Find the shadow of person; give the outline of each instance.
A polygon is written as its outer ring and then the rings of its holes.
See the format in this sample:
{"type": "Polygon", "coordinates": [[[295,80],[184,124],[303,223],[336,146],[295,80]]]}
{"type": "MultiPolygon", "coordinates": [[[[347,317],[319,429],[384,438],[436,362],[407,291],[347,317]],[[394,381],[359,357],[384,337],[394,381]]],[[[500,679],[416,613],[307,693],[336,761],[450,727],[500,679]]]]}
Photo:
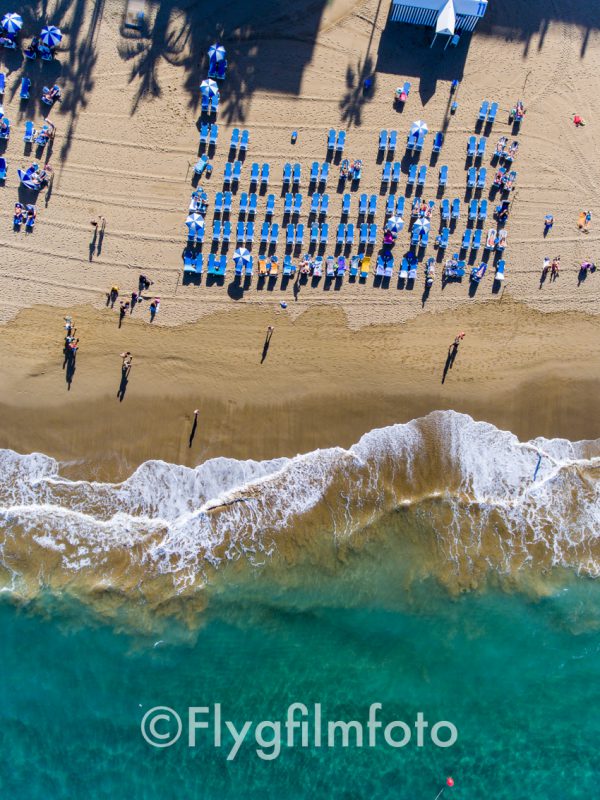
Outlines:
{"type": "Polygon", "coordinates": [[[119,401],[122,402],[124,398],[127,389],[129,377],[131,366],[124,364],[122,368],[121,378],[119,388],[117,394],[119,401]]]}
{"type": "Polygon", "coordinates": [[[443,372],[442,380],[442,384],[444,384],[446,378],[449,370],[453,367],[457,356],[459,345],[456,341],[450,347],[447,356],[443,372]]]}
{"type": "Polygon", "coordinates": [[[105,234],[106,222],[103,217],[98,236],[96,248],[96,255],[100,255],[102,251],[103,242],[105,234]]]}
{"type": "Polygon", "coordinates": [[[263,347],[261,359],[261,364],[264,362],[267,356],[273,331],[273,327],[269,327],[266,336],[263,347]]]}
{"type": "Polygon", "coordinates": [[[190,449],[193,443],[197,428],[198,422],[198,409],[194,413],[194,419],[189,438],[189,442],[188,445],[190,449]]]}
{"type": "Polygon", "coordinates": [[[96,250],[96,244],[98,236],[98,231],[97,226],[94,226],[94,231],[92,239],[89,245],[89,261],[92,261],[96,250]]]}
{"type": "Polygon", "coordinates": [[[74,378],[76,367],[76,354],[69,350],[65,355],[65,376],[68,390],[70,390],[74,378]]]}

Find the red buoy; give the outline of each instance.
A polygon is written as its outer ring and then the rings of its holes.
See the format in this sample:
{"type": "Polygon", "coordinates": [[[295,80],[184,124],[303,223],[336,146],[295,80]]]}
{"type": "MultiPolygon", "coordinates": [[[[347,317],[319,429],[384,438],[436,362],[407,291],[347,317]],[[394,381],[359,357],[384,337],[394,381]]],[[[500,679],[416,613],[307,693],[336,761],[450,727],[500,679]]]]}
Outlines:
{"type": "Polygon", "coordinates": [[[453,787],[454,785],[454,780],[452,777],[448,777],[446,781],[448,787],[453,787]]]}

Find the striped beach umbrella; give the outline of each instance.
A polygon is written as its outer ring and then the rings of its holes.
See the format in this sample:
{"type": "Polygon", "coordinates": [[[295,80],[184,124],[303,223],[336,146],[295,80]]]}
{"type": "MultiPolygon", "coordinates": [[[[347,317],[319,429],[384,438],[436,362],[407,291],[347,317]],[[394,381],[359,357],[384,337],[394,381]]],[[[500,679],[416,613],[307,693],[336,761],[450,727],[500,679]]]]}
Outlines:
{"type": "Polygon", "coordinates": [[[186,225],[189,231],[189,235],[193,237],[197,236],[199,233],[203,232],[205,226],[205,222],[204,217],[200,214],[195,212],[190,214],[186,220],[186,225]]]}
{"type": "Polygon", "coordinates": [[[25,171],[18,169],[17,171],[21,184],[28,188],[36,191],[41,188],[39,182],[33,179],[33,175],[36,174],[30,170],[25,171]]]}
{"type": "Polygon", "coordinates": [[[226,58],[226,51],[224,47],[217,43],[212,44],[208,51],[209,58],[212,62],[217,63],[224,61],[226,58]]]}
{"type": "Polygon", "coordinates": [[[422,120],[416,120],[412,125],[409,133],[413,136],[418,136],[422,134],[427,134],[428,130],[429,130],[427,124],[422,120]]]}
{"type": "Polygon", "coordinates": [[[209,98],[212,98],[219,95],[219,90],[218,85],[215,80],[210,79],[206,79],[201,83],[200,88],[201,94],[209,98]]]}
{"type": "Polygon", "coordinates": [[[9,34],[15,34],[22,29],[23,22],[22,17],[16,13],[6,13],[2,19],[1,24],[2,28],[9,34]]]}
{"type": "Polygon", "coordinates": [[[404,225],[404,219],[400,216],[391,216],[386,225],[386,229],[394,233],[401,231],[404,225]]]}
{"type": "Polygon", "coordinates": [[[416,220],[413,227],[413,231],[418,231],[419,235],[425,232],[430,230],[431,223],[428,218],[423,217],[416,220]]]}
{"type": "Polygon", "coordinates": [[[234,252],[233,259],[236,266],[241,266],[243,267],[251,261],[251,254],[249,250],[245,248],[241,247],[234,252]]]}
{"type": "Polygon", "coordinates": [[[62,38],[62,34],[59,28],[51,25],[42,28],[40,36],[41,41],[48,47],[53,48],[59,44],[62,38]]]}

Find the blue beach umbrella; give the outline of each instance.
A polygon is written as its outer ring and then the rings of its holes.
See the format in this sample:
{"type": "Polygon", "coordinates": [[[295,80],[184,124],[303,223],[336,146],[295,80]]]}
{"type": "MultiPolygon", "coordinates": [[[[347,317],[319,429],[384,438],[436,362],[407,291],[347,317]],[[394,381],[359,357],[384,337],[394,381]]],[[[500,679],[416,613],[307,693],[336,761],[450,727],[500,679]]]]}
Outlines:
{"type": "Polygon", "coordinates": [[[430,231],[431,221],[427,218],[420,218],[415,221],[413,227],[413,231],[416,230],[420,235],[426,231],[430,231]]]}
{"type": "Polygon", "coordinates": [[[427,124],[422,120],[416,120],[412,125],[410,130],[410,134],[414,136],[418,136],[422,134],[427,134],[428,130],[429,130],[427,124]]]}
{"type": "Polygon", "coordinates": [[[398,216],[391,216],[386,225],[386,229],[394,233],[401,231],[404,225],[404,221],[402,217],[398,216]]]}
{"type": "Polygon", "coordinates": [[[234,253],[233,257],[235,265],[243,267],[251,261],[251,254],[249,250],[242,247],[237,249],[234,253]]]}
{"type": "Polygon", "coordinates": [[[16,34],[22,27],[23,22],[22,18],[19,14],[15,13],[6,13],[2,19],[1,23],[2,27],[7,33],[12,34],[16,34]]]}
{"type": "Polygon", "coordinates": [[[17,172],[22,185],[28,188],[36,191],[41,188],[38,182],[32,179],[33,174],[31,170],[24,171],[18,168],[17,172]]]}
{"type": "Polygon", "coordinates": [[[215,43],[209,47],[208,53],[209,57],[212,62],[217,63],[224,61],[226,58],[226,51],[224,47],[219,44],[215,43]]]}
{"type": "Polygon", "coordinates": [[[62,38],[62,33],[57,27],[50,25],[42,28],[40,39],[47,47],[54,48],[59,44],[62,38]]]}
{"type": "Polygon", "coordinates": [[[186,220],[186,225],[189,231],[189,235],[195,237],[204,230],[205,225],[205,221],[203,216],[195,212],[190,214],[186,220]]]}
{"type": "Polygon", "coordinates": [[[201,83],[200,88],[201,94],[209,98],[212,98],[219,95],[219,90],[218,85],[215,80],[210,79],[206,79],[201,83]]]}

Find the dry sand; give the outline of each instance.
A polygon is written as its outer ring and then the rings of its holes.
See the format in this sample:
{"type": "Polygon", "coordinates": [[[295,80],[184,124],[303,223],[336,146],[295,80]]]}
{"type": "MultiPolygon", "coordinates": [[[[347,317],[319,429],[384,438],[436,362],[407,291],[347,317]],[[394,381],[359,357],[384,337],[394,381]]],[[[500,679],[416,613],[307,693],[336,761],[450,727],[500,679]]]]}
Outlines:
{"type": "MultiPolygon", "coordinates": [[[[364,431],[439,408],[461,409],[525,435],[597,436],[599,418],[593,401],[600,351],[596,315],[600,276],[592,275],[578,286],[578,262],[596,259],[600,213],[597,203],[600,161],[597,132],[600,22],[597,2],[522,3],[491,0],[487,18],[456,50],[430,50],[423,30],[387,23],[388,3],[341,1],[318,3],[230,2],[212,12],[202,3],[149,3],[150,36],[122,35],[122,0],[79,1],[48,17],[66,32],[57,65],[26,64],[8,53],[5,110],[14,125],[7,151],[9,178],[0,192],[2,263],[0,270],[0,318],[8,322],[0,334],[3,381],[0,444],[24,451],[36,449],[70,460],[95,455],[101,470],[120,475],[149,456],[191,464],[219,454],[258,458],[334,444],[348,445],[364,431]],[[466,284],[441,287],[440,275],[423,309],[421,273],[413,291],[344,282],[340,289],[304,286],[295,299],[290,285],[238,291],[228,276],[223,285],[182,285],[181,262],[192,165],[198,152],[199,83],[206,73],[206,48],[215,38],[224,42],[231,60],[218,119],[220,130],[212,177],[205,184],[211,200],[220,187],[232,127],[248,127],[250,146],[238,194],[248,188],[249,164],[269,160],[278,222],[282,221],[281,174],[285,160],[302,162],[304,194],[311,162],[324,159],[327,129],[347,128],[347,155],[365,160],[360,191],[380,194],[379,129],[397,128],[401,144],[412,120],[424,118],[432,131],[444,128],[447,137],[437,166],[431,167],[425,198],[435,197],[438,165],[449,165],[448,198],[465,197],[465,146],[484,96],[501,104],[485,157],[501,134],[509,134],[508,109],[521,96],[528,110],[519,138],[518,179],[509,226],[507,284],[495,295],[487,278],[472,298],[466,284]],[[63,87],[65,102],[51,113],[58,130],[50,157],[56,175],[50,194],[40,196],[35,233],[13,233],[9,222],[19,193],[15,169],[30,162],[21,149],[25,119],[41,123],[39,88],[55,78],[63,87]],[[116,312],[105,308],[106,291],[115,283],[128,295],[142,272],[153,277],[162,308],[150,327],[147,300],[119,331],[116,312]],[[61,367],[62,314],[74,315],[82,341],[73,387],[68,393],[61,367]],[[441,376],[448,344],[460,328],[468,331],[455,367],[442,387],[441,376]],[[130,349],[136,357],[124,403],[117,402],[120,351],[130,349]],[[557,281],[539,286],[542,257],[560,254],[564,270],[557,281]],[[393,110],[393,91],[407,78],[414,85],[404,113],[393,110]],[[102,213],[109,223],[100,249],[91,249],[91,219],[102,213]],[[20,108],[17,89],[23,69],[33,78],[33,100],[20,108]],[[448,115],[450,80],[461,77],[458,114],[448,115]],[[264,331],[273,321],[277,329],[264,365],[260,360],[264,331]],[[191,413],[197,405],[202,414],[196,441],[188,448],[191,413]],[[579,210],[590,208],[594,216],[590,234],[576,227],[579,210]],[[362,97],[362,78],[375,72],[373,96],[362,97]],[[552,211],[556,224],[546,240],[542,236],[543,216],[552,211]],[[571,113],[581,113],[588,125],[576,130],[571,113]],[[300,132],[296,146],[289,141],[293,129],[300,132]]],[[[341,205],[332,168],[330,229],[335,232],[341,205]]],[[[466,223],[465,207],[448,252],[455,250],[466,223]]],[[[395,249],[397,257],[407,249],[409,233],[404,230],[395,249]]],[[[35,3],[25,13],[27,30],[34,30],[35,3]]],[[[377,222],[382,226],[385,201],[379,198],[377,222]]],[[[431,136],[420,163],[430,163],[431,136]]],[[[264,197],[257,213],[257,228],[264,218],[264,197]]],[[[357,200],[354,196],[351,218],[356,222],[357,200]]]]}

